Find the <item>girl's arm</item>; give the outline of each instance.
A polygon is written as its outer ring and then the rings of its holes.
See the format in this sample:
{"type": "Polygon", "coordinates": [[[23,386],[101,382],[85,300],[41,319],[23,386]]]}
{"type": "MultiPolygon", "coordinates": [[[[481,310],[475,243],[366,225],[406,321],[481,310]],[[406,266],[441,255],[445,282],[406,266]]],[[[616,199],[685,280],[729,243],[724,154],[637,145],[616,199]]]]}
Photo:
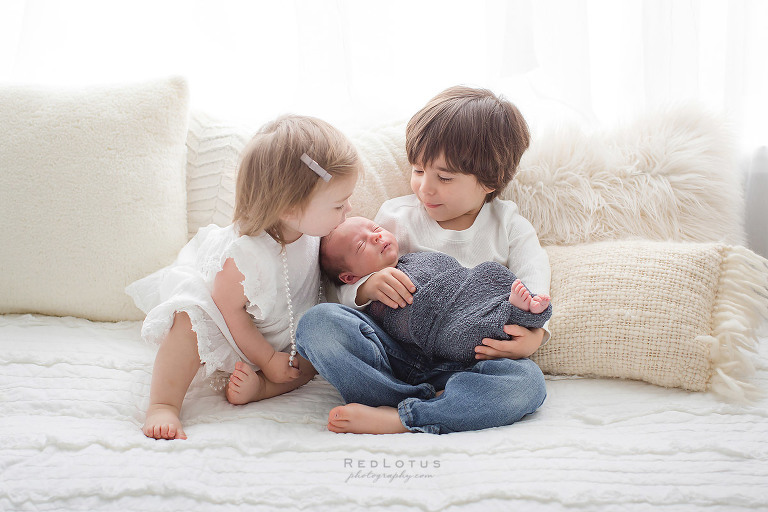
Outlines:
{"type": "Polygon", "coordinates": [[[237,267],[233,259],[229,258],[225,262],[221,271],[215,276],[212,295],[213,300],[220,311],[237,345],[249,360],[260,367],[266,378],[275,383],[282,383],[292,381],[300,376],[299,368],[293,368],[288,365],[289,355],[285,353],[276,351],[267,341],[254,324],[251,316],[246,310],[248,301],[245,295],[243,286],[244,276],[237,267]]]}

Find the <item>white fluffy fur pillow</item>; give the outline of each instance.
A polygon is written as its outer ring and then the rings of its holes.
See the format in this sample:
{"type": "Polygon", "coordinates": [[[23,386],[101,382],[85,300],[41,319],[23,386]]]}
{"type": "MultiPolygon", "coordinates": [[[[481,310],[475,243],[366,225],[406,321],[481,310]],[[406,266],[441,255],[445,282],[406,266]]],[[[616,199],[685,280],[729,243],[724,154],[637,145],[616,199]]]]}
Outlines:
{"type": "Polygon", "coordinates": [[[768,262],[745,248],[715,244],[638,241],[602,242],[570,246],[547,246],[552,269],[553,314],[549,326],[552,336],[548,344],[537,351],[532,358],[547,373],[636,379],[663,386],[696,391],[712,390],[730,398],[750,398],[755,389],[744,380],[754,371],[750,358],[757,350],[756,330],[768,315],[768,262]]]}
{"type": "Polygon", "coordinates": [[[576,128],[562,129],[535,136],[529,149],[524,155],[517,175],[503,195],[517,203],[522,214],[532,222],[543,245],[559,245],[635,237],[658,240],[697,241],[720,241],[730,244],[744,244],[742,184],[735,159],[733,131],[725,120],[694,104],[657,110],[626,126],[587,134],[576,128]]]}
{"type": "Polygon", "coordinates": [[[0,237],[3,241],[0,247],[0,313],[37,313],[112,321],[144,318],[123,290],[127,284],[173,261],[186,239],[185,146],[188,112],[188,89],[183,79],[173,79],[139,85],[72,90],[54,90],[14,87],[0,88],[0,237]]]}

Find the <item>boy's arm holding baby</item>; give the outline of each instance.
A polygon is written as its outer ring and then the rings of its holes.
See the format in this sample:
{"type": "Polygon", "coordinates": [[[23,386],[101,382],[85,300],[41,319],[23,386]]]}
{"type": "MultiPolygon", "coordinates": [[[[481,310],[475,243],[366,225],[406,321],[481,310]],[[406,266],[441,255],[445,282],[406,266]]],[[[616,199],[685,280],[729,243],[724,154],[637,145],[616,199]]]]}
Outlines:
{"type": "MultiPolygon", "coordinates": [[[[509,255],[506,266],[514,271],[516,275],[532,292],[550,294],[551,270],[548,255],[541,246],[534,228],[528,220],[519,214],[516,205],[507,219],[508,223],[509,255]]],[[[475,348],[476,358],[480,360],[502,358],[517,359],[529,357],[549,340],[550,334],[545,323],[544,328],[529,329],[518,325],[504,325],[504,332],[512,338],[508,340],[496,340],[488,338],[483,339],[482,344],[475,348]]]]}
{"type": "MultiPolygon", "coordinates": [[[[413,300],[412,293],[416,291],[410,280],[403,272],[393,267],[389,267],[377,272],[358,288],[356,300],[357,304],[365,304],[371,301],[378,300],[390,307],[405,307],[405,303],[411,304],[413,300]]],[[[485,360],[502,358],[517,359],[529,357],[541,346],[548,331],[542,328],[529,329],[518,325],[504,325],[504,332],[512,338],[508,340],[498,340],[487,338],[482,339],[483,344],[476,347],[476,359],[485,360]]]]}
{"type": "Polygon", "coordinates": [[[542,328],[536,328],[530,329],[517,325],[504,325],[504,332],[513,339],[507,340],[496,340],[489,338],[483,339],[483,344],[475,347],[476,359],[481,360],[496,359],[500,358],[517,359],[525,358],[531,356],[542,344],[545,336],[546,330],[542,328]]]}

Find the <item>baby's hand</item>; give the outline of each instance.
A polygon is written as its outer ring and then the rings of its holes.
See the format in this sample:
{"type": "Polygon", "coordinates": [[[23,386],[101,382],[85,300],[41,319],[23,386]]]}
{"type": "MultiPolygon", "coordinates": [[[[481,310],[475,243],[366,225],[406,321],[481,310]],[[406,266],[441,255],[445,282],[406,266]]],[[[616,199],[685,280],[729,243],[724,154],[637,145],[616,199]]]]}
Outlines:
{"type": "MultiPolygon", "coordinates": [[[[288,366],[289,358],[289,354],[276,351],[270,359],[262,369],[264,376],[272,382],[275,383],[283,383],[292,381],[300,376],[300,369],[288,366]]],[[[296,361],[294,359],[294,365],[296,365],[296,361]]]]}
{"type": "Polygon", "coordinates": [[[412,282],[405,273],[394,267],[387,267],[375,273],[362,285],[358,288],[356,300],[357,304],[364,304],[369,301],[379,301],[391,308],[403,307],[413,302],[413,298],[412,294],[417,290],[412,282]]]}

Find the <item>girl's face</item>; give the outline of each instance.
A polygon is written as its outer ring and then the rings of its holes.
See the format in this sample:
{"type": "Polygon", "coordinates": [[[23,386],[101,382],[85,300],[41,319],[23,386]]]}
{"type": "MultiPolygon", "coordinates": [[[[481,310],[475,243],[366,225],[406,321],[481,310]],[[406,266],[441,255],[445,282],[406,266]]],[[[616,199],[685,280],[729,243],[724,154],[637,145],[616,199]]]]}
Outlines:
{"type": "Polygon", "coordinates": [[[480,183],[474,175],[449,172],[443,156],[442,154],[429,165],[414,165],[411,177],[411,188],[425,208],[429,216],[445,229],[462,230],[471,226],[484,203],[486,195],[493,191],[480,183]]]}
{"type": "Polygon", "coordinates": [[[304,234],[321,237],[328,234],[346,219],[346,215],[351,209],[349,199],[355,187],[358,175],[341,178],[335,175],[327,184],[323,184],[316,190],[304,211],[294,210],[282,216],[282,235],[286,243],[291,243],[299,238],[304,234]]]}

